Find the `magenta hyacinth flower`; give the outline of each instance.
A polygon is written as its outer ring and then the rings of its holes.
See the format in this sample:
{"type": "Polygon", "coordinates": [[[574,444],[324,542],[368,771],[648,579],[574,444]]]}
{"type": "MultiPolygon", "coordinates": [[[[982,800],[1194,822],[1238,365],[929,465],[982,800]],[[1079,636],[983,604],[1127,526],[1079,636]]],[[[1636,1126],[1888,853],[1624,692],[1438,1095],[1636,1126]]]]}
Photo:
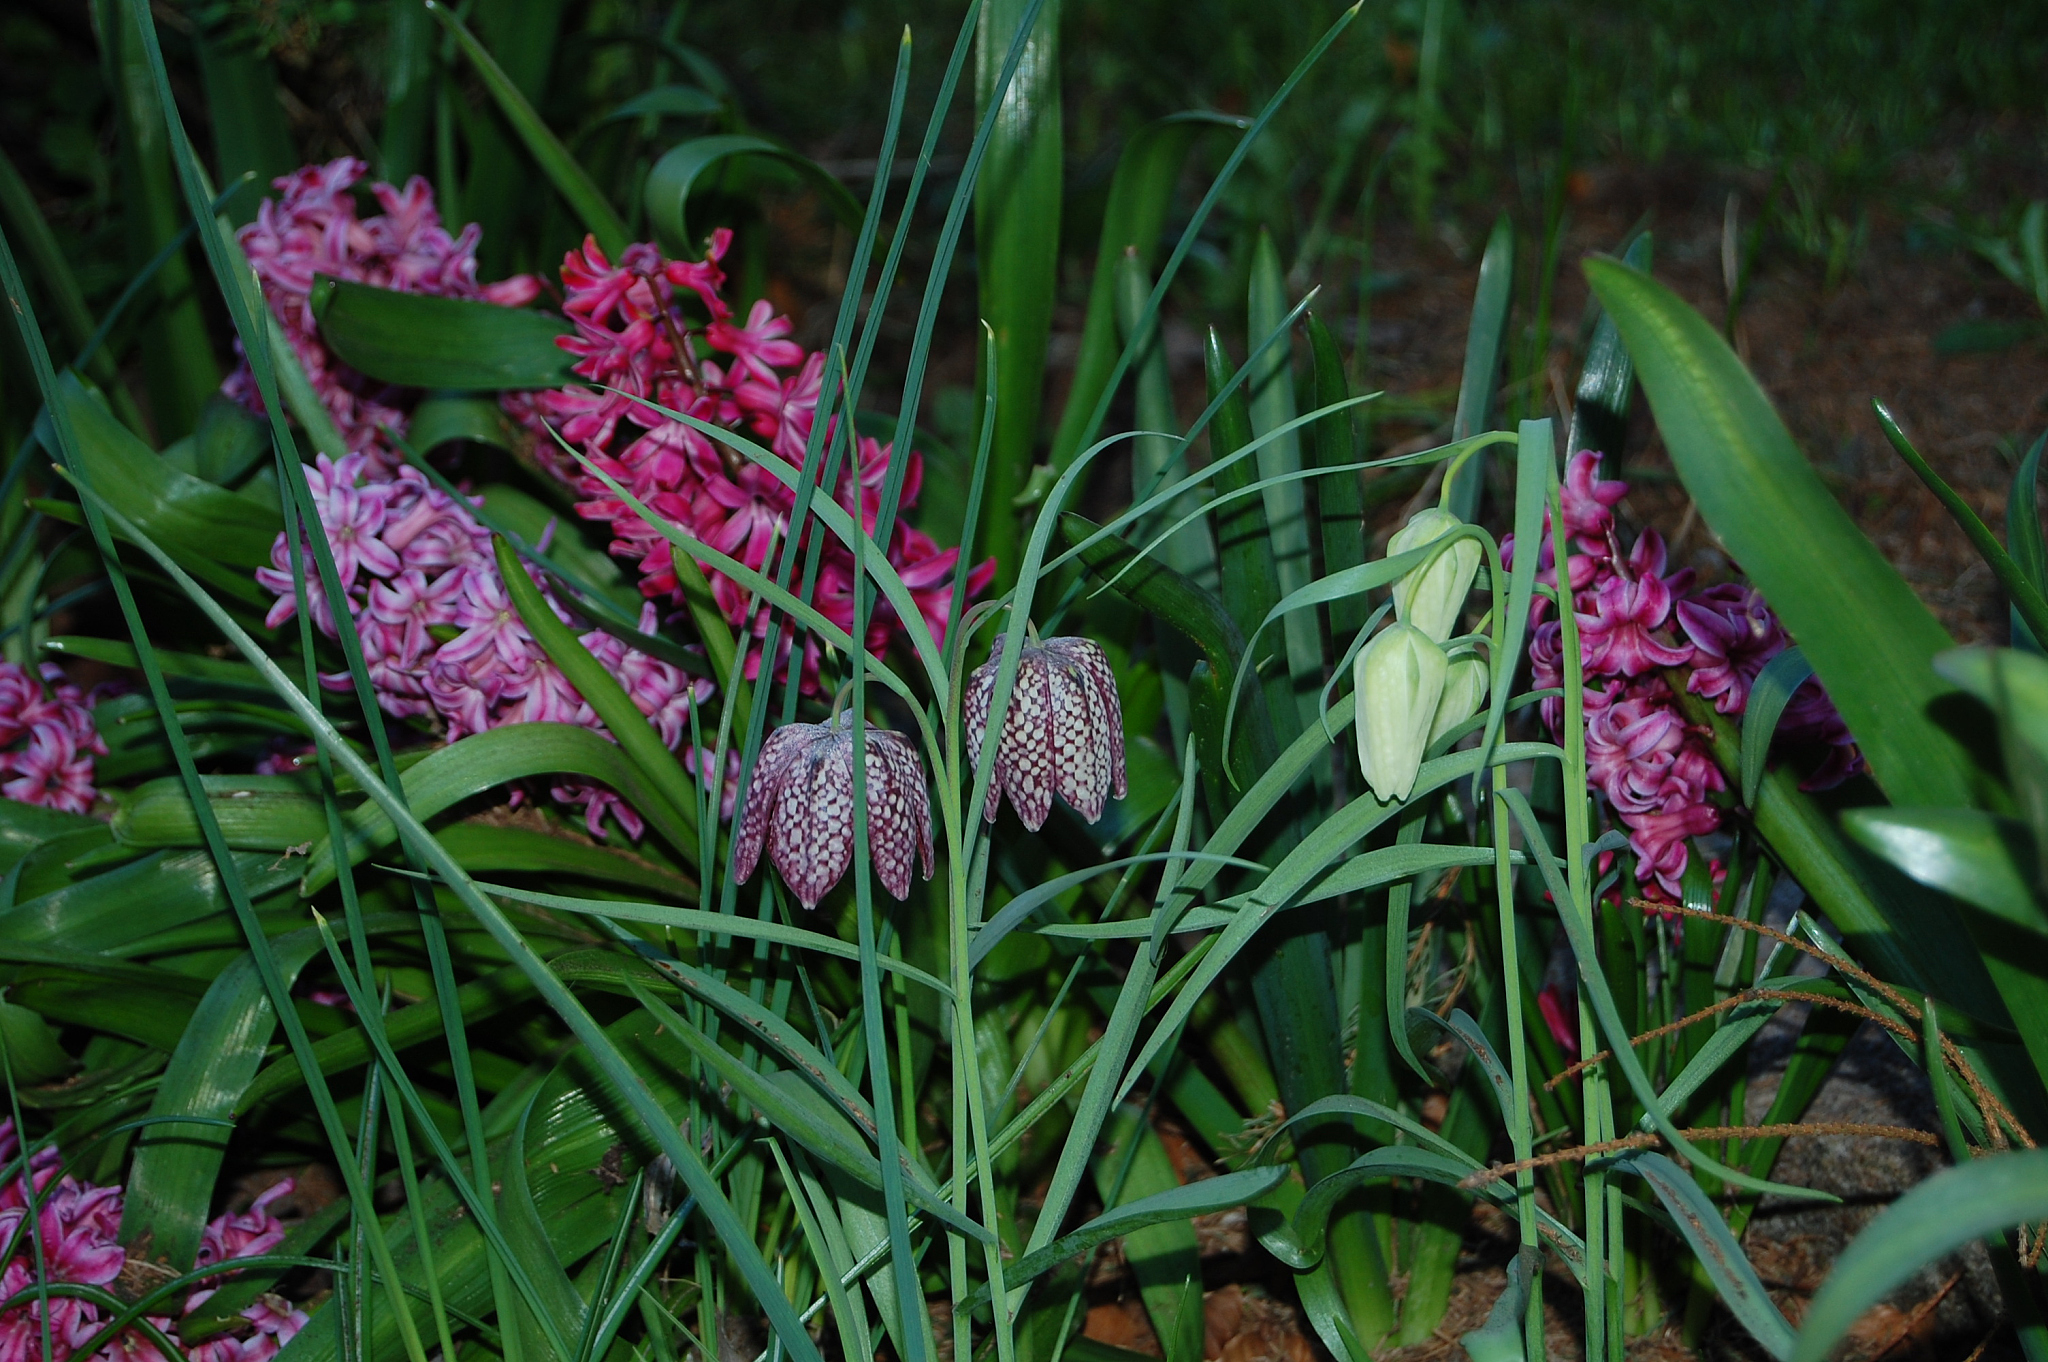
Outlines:
{"type": "Polygon", "coordinates": [[[1690,570],[1664,578],[1665,549],[1655,530],[1645,530],[1631,553],[1627,570],[1603,577],[1591,591],[1591,611],[1577,613],[1586,672],[1634,677],[1662,667],[1682,665],[1691,659],[1691,649],[1663,644],[1653,633],[1668,623],[1676,596],[1690,584],[1690,570]]]}
{"type": "MultiPolygon", "coordinates": [[[[996,746],[990,796],[984,808],[986,820],[993,823],[1005,794],[1027,828],[1038,831],[1048,817],[1055,792],[1091,824],[1101,817],[1108,796],[1126,794],[1126,765],[1120,701],[1113,672],[1101,647],[1086,638],[1057,637],[1024,644],[1002,732],[996,746]]],[[[969,762],[978,764],[988,728],[1003,639],[998,635],[992,658],[969,677],[964,700],[965,732],[969,762]]]]}
{"type": "Polygon", "coordinates": [[[1744,711],[1750,688],[1766,663],[1789,645],[1783,630],[1758,591],[1732,582],[1705,589],[1675,605],[1676,621],[1695,647],[1694,670],[1687,689],[1714,701],[1716,711],[1727,716],[1744,711]]]}
{"type": "Polygon", "coordinates": [[[63,672],[53,664],[43,664],[39,673],[14,663],[0,663],[0,797],[71,813],[87,813],[98,794],[93,782],[94,757],[108,754],[104,739],[99,735],[85,697],[78,687],[63,683],[63,672]]]}
{"type": "MultiPolygon", "coordinates": [[[[824,724],[792,723],[777,729],[762,745],[733,841],[734,864],[741,882],[751,878],[764,847],[785,882],[806,909],[813,909],[850,868],[854,842],[853,716],[843,715],[824,724]]],[[[932,824],[924,771],[913,743],[901,733],[869,727],[866,732],[866,789],[870,855],[877,877],[896,899],[908,899],[913,863],[920,860],[927,880],[936,869],[932,824]]]]}

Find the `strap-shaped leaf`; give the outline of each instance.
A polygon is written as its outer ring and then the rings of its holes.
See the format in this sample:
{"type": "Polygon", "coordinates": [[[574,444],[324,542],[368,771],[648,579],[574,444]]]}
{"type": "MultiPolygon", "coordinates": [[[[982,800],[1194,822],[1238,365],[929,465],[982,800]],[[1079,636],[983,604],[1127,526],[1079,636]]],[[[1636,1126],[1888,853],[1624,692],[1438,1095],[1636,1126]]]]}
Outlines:
{"type": "Polygon", "coordinates": [[[208,559],[240,568],[266,566],[281,524],[277,512],[182,471],[158,456],[68,370],[57,379],[58,399],[63,403],[90,479],[118,510],[182,558],[208,559]]]}
{"type": "Polygon", "coordinates": [[[554,343],[571,329],[560,320],[529,310],[475,301],[399,291],[322,277],[310,297],[323,341],[343,360],[370,377],[402,386],[454,391],[555,388],[570,382],[569,356],[554,343]]]}
{"type": "Polygon", "coordinates": [[[1740,755],[1740,785],[1744,804],[1754,806],[1762,781],[1768,752],[1782,714],[1795,693],[1814,672],[1798,646],[1786,648],[1763,667],[1752,684],[1742,721],[1740,755]]]}
{"type": "Polygon", "coordinates": [[[1927,804],[1967,806],[1973,802],[1973,763],[1958,741],[1929,718],[1929,705],[1949,689],[1932,671],[1932,659],[1953,644],[1941,625],[1841,507],[1800,451],[1764,393],[1715,329],[1666,287],[1615,261],[1594,259],[1584,266],[1595,293],[1621,332],[1678,472],[1709,525],[1776,611],[1816,669],[1881,785],[1899,797],[1927,804]]]}
{"type": "MultiPolygon", "coordinates": [[[[697,843],[663,796],[651,786],[618,748],[590,730],[568,724],[536,723],[500,727],[472,735],[435,752],[403,772],[404,794],[416,817],[430,817],[474,795],[509,781],[544,774],[576,775],[604,782],[629,800],[682,855],[691,856],[697,843]]],[[[348,816],[351,864],[397,839],[392,821],[374,801],[357,808],[348,816]]],[[[306,864],[301,892],[309,897],[331,881],[335,873],[332,841],[321,839],[306,864]]]]}
{"type": "Polygon", "coordinates": [[[1850,836],[1921,884],[1946,893],[2032,933],[2048,937],[2048,912],[2044,912],[2031,874],[2038,861],[2031,832],[2024,823],[1976,810],[1868,808],[1845,811],[1841,822],[1850,836]]]}
{"type": "Polygon", "coordinates": [[[1663,1153],[1634,1150],[1614,1162],[1639,1174],[1649,1183],[1733,1314],[1774,1358],[1785,1359],[1793,1350],[1793,1333],[1716,1208],[1691,1178],[1663,1153]]]}
{"type": "MultiPolygon", "coordinates": [[[[1467,438],[1483,430],[1489,422],[1495,389],[1498,382],[1505,331],[1512,298],[1514,237],[1511,219],[1504,213],[1497,220],[1482,258],[1471,315],[1458,400],[1453,419],[1453,440],[1467,438]]],[[[1475,457],[1453,474],[1446,507],[1462,521],[1476,519],[1485,466],[1475,457]]]]}
{"type": "Polygon", "coordinates": [[[837,179],[811,159],[758,136],[739,134],[718,134],[684,141],[663,155],[648,173],[644,194],[649,221],[662,243],[673,251],[694,251],[698,244],[690,234],[686,213],[688,197],[699,179],[716,164],[736,158],[761,157],[794,171],[805,186],[817,192],[826,207],[847,228],[858,230],[863,220],[861,205],[837,179]]]}
{"type": "MultiPolygon", "coordinates": [[[[1284,1165],[1246,1169],[1196,1181],[1116,1207],[1011,1264],[1004,1275],[1011,1288],[1031,1281],[1065,1260],[1087,1252],[1109,1240],[1145,1226],[1189,1218],[1250,1203],[1267,1194],[1289,1175],[1289,1169],[1284,1165]]],[[[985,1307],[989,1299],[986,1286],[965,1301],[966,1309],[985,1307]]]]}
{"type": "MultiPolygon", "coordinates": [[[[2039,472],[2044,449],[2048,449],[2048,432],[2037,439],[2016,469],[2007,504],[2006,519],[2006,541],[2009,552],[2022,575],[2038,592],[2048,596],[2048,545],[2044,540],[2038,497],[2039,472]]],[[[2039,653],[2044,651],[2044,641],[2034,637],[2015,607],[2011,612],[2013,645],[2039,653]]]]}

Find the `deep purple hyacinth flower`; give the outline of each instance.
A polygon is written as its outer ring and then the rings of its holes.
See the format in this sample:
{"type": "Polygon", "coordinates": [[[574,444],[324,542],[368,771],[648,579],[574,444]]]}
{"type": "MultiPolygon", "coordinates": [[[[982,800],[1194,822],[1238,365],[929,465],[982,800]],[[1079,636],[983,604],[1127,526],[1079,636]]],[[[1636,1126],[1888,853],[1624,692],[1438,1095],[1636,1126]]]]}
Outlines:
{"type": "MultiPolygon", "coordinates": [[[[751,878],[764,848],[784,880],[806,909],[814,909],[850,867],[854,844],[853,717],[846,714],[824,724],[791,723],[775,730],[762,745],[733,841],[735,867],[741,881],[751,878]]],[[[881,882],[898,901],[909,896],[913,863],[921,860],[925,879],[936,869],[932,822],[923,766],[911,741],[901,733],[869,727],[866,732],[866,788],[870,859],[881,882]]]]}
{"type": "MultiPolygon", "coordinates": [[[[1121,708],[1114,675],[1102,647],[1085,638],[1057,637],[1024,644],[1002,732],[996,746],[990,796],[984,808],[987,821],[993,823],[1005,793],[1025,826],[1035,831],[1045,824],[1055,792],[1091,824],[1100,818],[1111,793],[1120,798],[1126,793],[1126,767],[1121,708]]],[[[1002,636],[996,637],[993,657],[970,676],[963,701],[968,760],[979,763],[1000,665],[1002,636]]]]}

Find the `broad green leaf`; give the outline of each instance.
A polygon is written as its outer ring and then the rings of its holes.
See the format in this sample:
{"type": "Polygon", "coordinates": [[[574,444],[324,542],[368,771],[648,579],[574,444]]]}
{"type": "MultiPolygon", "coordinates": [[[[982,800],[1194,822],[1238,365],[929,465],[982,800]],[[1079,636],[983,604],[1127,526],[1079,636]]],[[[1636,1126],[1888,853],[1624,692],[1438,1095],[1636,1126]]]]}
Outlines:
{"type": "Polygon", "coordinates": [[[0,800],[0,874],[5,874],[37,847],[64,835],[91,831],[98,821],[83,814],[72,814],[10,800],[0,800]]]}
{"type": "Polygon", "coordinates": [[[422,400],[414,410],[406,431],[407,443],[422,454],[430,453],[441,444],[458,440],[489,445],[511,452],[515,446],[512,424],[496,400],[488,397],[470,396],[458,393],[434,393],[422,400]]]}
{"type": "Polygon", "coordinates": [[[570,358],[554,341],[571,330],[565,323],[537,312],[474,301],[398,291],[323,277],[316,283],[311,302],[324,341],[342,360],[370,377],[401,386],[452,391],[552,388],[574,381],[568,370],[570,358]]]}
{"type": "Polygon", "coordinates": [[[2029,830],[2020,822],[1975,810],[1868,808],[1845,811],[1842,822],[1850,836],[1918,882],[1951,895],[2021,928],[2048,938],[2048,919],[2029,879],[2036,858],[2029,830]]]}
{"type": "Polygon", "coordinates": [[[1928,708],[1951,691],[1932,671],[1934,655],[1953,645],[1946,632],[1844,511],[1799,451],[1765,394],[1718,333],[1669,289],[1615,261],[1594,259],[1584,267],[1595,292],[1623,337],[1680,477],[1708,524],[1775,610],[1816,670],[1881,785],[1903,802],[1960,807],[1974,803],[1975,775],[1962,745],[1929,718],[1928,708]]]}
{"type": "MultiPolygon", "coordinates": [[[[1589,343],[1575,395],[1565,450],[1567,456],[1589,448],[1615,461],[1606,466],[1611,475],[1618,467],[1625,452],[1629,409],[1634,377],[1633,365],[1613,319],[1602,310],[1589,343]]],[[[1653,253],[1653,237],[1644,230],[1629,243],[1622,258],[1629,267],[1648,274],[1653,253]]]]}
{"type": "MultiPolygon", "coordinates": [[[[229,905],[211,855],[204,850],[158,852],[111,871],[19,903],[0,914],[0,946],[62,943],[87,951],[117,950],[131,941],[209,916],[225,913],[229,905]]],[[[298,877],[296,865],[269,853],[238,854],[235,865],[254,898],[280,889],[298,877]]]]}
{"type": "MultiPolygon", "coordinates": [[[[497,1197],[497,1209],[507,1244],[542,1297],[536,1307],[548,1310],[557,1336],[567,1339],[579,1336],[586,1326],[587,1306],[573,1286],[538,1213],[528,1175],[529,1159],[548,1157],[549,1149],[532,1147],[528,1128],[540,1093],[536,1089],[522,1109],[511,1142],[510,1157],[504,1162],[503,1186],[497,1197]]],[[[544,1332],[534,1328],[525,1301],[513,1301],[513,1320],[499,1319],[500,1330],[516,1330],[525,1335],[520,1344],[528,1356],[553,1357],[544,1332]]],[[[555,1358],[553,1362],[573,1362],[567,1358],[555,1358]]]]}
{"type": "Polygon", "coordinates": [[[59,400],[63,402],[93,484],[128,518],[182,557],[208,559],[240,568],[267,566],[281,523],[277,513],[171,466],[118,421],[100,399],[68,371],[58,378],[59,400]]]}
{"type": "Polygon", "coordinates": [[[602,122],[620,121],[648,116],[705,116],[719,113],[724,107],[724,100],[696,86],[684,84],[667,84],[644,91],[625,100],[603,116],[602,122]]]}
{"type": "MultiPolygon", "coordinates": [[[[158,649],[154,653],[165,675],[200,681],[215,685],[229,685],[268,692],[257,673],[236,660],[158,649]]],[[[46,651],[66,657],[84,658],[118,667],[134,669],[140,664],[132,642],[73,635],[59,635],[44,640],[43,646],[46,651]]]]}
{"type": "Polygon", "coordinates": [[[1172,198],[1193,139],[1207,127],[1242,127],[1241,120],[1208,113],[1181,113],[1167,116],[1144,126],[1126,142],[1110,184],[1072,383],[1051,447],[1053,467],[1064,469],[1084,444],[1085,428],[1117,363],[1116,272],[1127,251],[1133,252],[1140,268],[1149,274],[1172,198]]]}
{"type": "Polygon", "coordinates": [[[1088,545],[1080,550],[1081,562],[1100,580],[1114,579],[1114,589],[1135,605],[1161,619],[1194,643],[1219,676],[1232,676],[1245,647],[1242,632],[1218,596],[1153,557],[1140,558],[1140,550],[1121,536],[1104,534],[1098,524],[1075,512],[1062,512],[1062,532],[1071,545],[1088,545]]]}
{"type": "Polygon", "coordinates": [[[2036,753],[2048,759],[2048,659],[2018,650],[1976,646],[1952,650],[1935,659],[1935,670],[2000,714],[2036,753]]]}
{"type": "MultiPolygon", "coordinates": [[[[534,991],[516,967],[506,966],[460,986],[457,993],[458,1011],[467,1024],[481,1021],[529,1000],[534,991]]],[[[250,1081],[237,1097],[234,1114],[243,1115],[273,1098],[303,1086],[304,1078],[296,1055],[282,1054],[250,1081]]],[[[442,1027],[438,1002],[430,999],[391,1011],[384,1019],[386,1034],[396,1050],[441,1036],[442,1027]]],[[[374,1051],[361,1029],[352,1029],[319,1039],[312,1048],[320,1070],[331,1078],[367,1063],[374,1051]]]]}
{"type": "Polygon", "coordinates": [[[1864,1228],[1838,1259],[1806,1313],[1790,1355],[1790,1362],[1822,1362],[1865,1310],[1920,1269],[1985,1234],[2048,1218],[2048,1149],[1988,1154],[1962,1166],[1947,1169],[1913,1188],[1864,1228]]]}
{"type": "Polygon", "coordinates": [[[77,1068],[79,1063],[63,1049],[56,1032],[41,1015],[27,1007],[0,1000],[0,1045],[5,1047],[9,1079],[21,1087],[37,1086],[61,1077],[77,1068]]]}
{"type": "MultiPolygon", "coordinates": [[[[1511,220],[1504,214],[1496,221],[1481,262],[1469,327],[1459,394],[1452,427],[1452,440],[1464,439],[1485,430],[1490,420],[1494,393],[1498,380],[1508,315],[1512,302],[1514,238],[1511,220]]],[[[1484,463],[1475,456],[1451,480],[1446,507],[1462,521],[1476,520],[1484,476],[1484,463]]]]}
{"type": "Polygon", "coordinates": [[[1766,759],[1781,716],[1797,690],[1814,672],[1798,646],[1786,648],[1764,666],[1754,679],[1742,720],[1740,787],[1744,805],[1755,806],[1764,773],[1766,759]]]}
{"type": "MultiPolygon", "coordinates": [[[[1368,549],[1364,519],[1362,473],[1350,472],[1319,479],[1314,483],[1325,576],[1364,564],[1368,549]]],[[[1311,407],[1328,408],[1348,400],[1350,394],[1337,341],[1319,317],[1310,312],[1306,325],[1311,347],[1314,383],[1311,407]]],[[[1354,412],[1333,411],[1315,423],[1313,438],[1316,465],[1327,470],[1357,461],[1354,412]]],[[[1329,603],[1330,631],[1339,638],[1354,634],[1364,625],[1368,611],[1362,597],[1329,603]]]]}
{"type": "MultiPolygon", "coordinates": [[[[547,723],[504,726],[472,735],[438,750],[405,771],[402,780],[406,798],[416,817],[425,818],[508,781],[544,774],[577,775],[604,782],[625,797],[686,857],[694,853],[696,841],[671,811],[666,799],[647,783],[619,749],[594,732],[577,726],[547,723]]],[[[349,813],[351,863],[397,839],[391,820],[372,802],[349,813]]],[[[308,897],[333,880],[335,872],[332,844],[324,837],[312,850],[301,891],[308,897]]]]}
{"type": "Polygon", "coordinates": [[[649,171],[643,194],[649,222],[660,242],[672,252],[694,254],[701,246],[691,235],[686,212],[690,194],[701,177],[719,163],[738,158],[761,157],[795,172],[797,180],[818,194],[825,207],[846,227],[857,230],[864,218],[860,204],[840,182],[811,159],[761,137],[741,134],[718,134],[684,141],[664,154],[649,171]]]}
{"type": "MultiPolygon", "coordinates": [[[[1269,230],[1261,228],[1253,253],[1247,301],[1248,333],[1255,338],[1281,332],[1280,339],[1253,357],[1246,387],[1252,427],[1256,435],[1270,437],[1257,454],[1257,465],[1280,591],[1286,597],[1308,585],[1313,575],[1307,493],[1302,480],[1276,481],[1300,472],[1303,462],[1299,437],[1287,428],[1296,416],[1289,305],[1281,264],[1269,230]]],[[[1323,679],[1320,632],[1314,614],[1288,615],[1282,627],[1295,702],[1304,723],[1315,716],[1314,689],[1323,679]]]]}
{"type": "MultiPolygon", "coordinates": [[[[2024,576],[2037,592],[2048,594],[2048,545],[2044,540],[2038,497],[2039,471],[2044,449],[2048,449],[2048,433],[2036,440],[2016,470],[2008,498],[2006,516],[2006,540],[2009,551],[2024,576]]],[[[2011,621],[2014,647],[2029,646],[2036,653],[2043,652],[2044,641],[2033,638],[2015,609],[2011,621]]]]}
{"type": "MultiPolygon", "coordinates": [[[[279,852],[321,841],[329,830],[315,774],[309,772],[298,775],[268,776],[201,776],[202,782],[228,845],[237,849],[279,852]]],[[[173,776],[146,782],[119,800],[112,823],[115,837],[126,844],[145,847],[198,846],[203,844],[197,819],[181,778],[173,776]]]]}
{"type": "MultiPolygon", "coordinates": [[[[272,1038],[277,1019],[253,960],[245,954],[218,975],[190,1021],[160,1080],[149,1113],[156,1117],[192,1116],[223,1119],[234,1112],[244,1089],[258,1072],[272,1038]]],[[[175,1123],[151,1126],[138,1136],[128,1179],[120,1235],[124,1243],[148,1242],[150,1253],[182,1271],[193,1267],[232,1130],[209,1126],[175,1123]]],[[[320,949],[320,935],[311,927],[272,940],[271,948],[286,979],[290,982],[320,949]]]]}
{"type": "Polygon", "coordinates": [[[993,123],[973,195],[979,315],[994,332],[988,360],[995,368],[977,374],[977,387],[995,407],[995,423],[979,552],[996,558],[999,589],[1016,577],[1024,510],[1013,503],[1026,492],[1038,451],[1047,347],[1057,295],[1064,175],[1063,117],[1060,72],[1060,0],[982,0],[974,57],[976,115],[993,123]]]}
{"type": "Polygon", "coordinates": [[[1526,1362],[1524,1316],[1528,1309],[1531,1282],[1540,1269],[1540,1257],[1533,1249],[1523,1248],[1510,1263],[1506,1288],[1490,1309],[1483,1325],[1462,1335],[1458,1340],[1471,1362],[1526,1362]]]}

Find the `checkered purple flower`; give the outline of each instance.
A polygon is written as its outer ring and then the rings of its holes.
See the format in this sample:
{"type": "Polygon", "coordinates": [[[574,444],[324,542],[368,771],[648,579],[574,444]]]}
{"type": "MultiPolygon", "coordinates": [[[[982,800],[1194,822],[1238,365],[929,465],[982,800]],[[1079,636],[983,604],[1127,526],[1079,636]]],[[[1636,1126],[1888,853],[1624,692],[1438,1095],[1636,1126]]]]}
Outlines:
{"type": "MultiPolygon", "coordinates": [[[[741,882],[751,878],[764,848],[784,880],[806,909],[814,909],[851,865],[854,840],[853,717],[849,714],[823,724],[792,723],[777,729],[762,745],[733,842],[735,866],[741,882]]],[[[935,872],[933,830],[924,770],[913,743],[901,733],[871,727],[866,730],[866,789],[870,856],[877,876],[896,899],[908,899],[914,860],[921,860],[925,879],[935,872]]]]}
{"type": "MultiPolygon", "coordinates": [[[[1024,826],[1035,831],[1045,824],[1056,792],[1090,824],[1100,819],[1110,793],[1120,798],[1126,793],[1126,768],[1121,708],[1114,675],[1102,647],[1086,638],[1056,637],[1023,645],[1010,702],[995,752],[991,794],[984,809],[987,820],[994,823],[1001,798],[1006,793],[1024,826]]],[[[978,764],[985,739],[999,667],[1003,636],[996,637],[995,656],[971,675],[965,693],[965,726],[969,761],[978,764]]]]}

